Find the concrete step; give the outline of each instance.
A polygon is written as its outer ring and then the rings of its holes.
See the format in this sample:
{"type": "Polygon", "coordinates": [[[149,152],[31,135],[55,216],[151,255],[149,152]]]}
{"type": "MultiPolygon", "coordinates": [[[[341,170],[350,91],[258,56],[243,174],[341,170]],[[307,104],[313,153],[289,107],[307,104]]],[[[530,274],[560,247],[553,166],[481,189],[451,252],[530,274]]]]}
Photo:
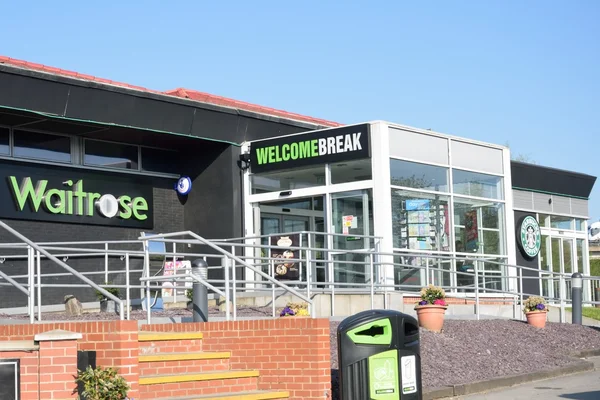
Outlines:
{"type": "Polygon", "coordinates": [[[187,397],[158,399],[159,400],[266,400],[285,399],[289,398],[289,392],[281,391],[249,391],[245,392],[242,392],[201,396],[191,396],[187,397]]]}
{"type": "Polygon", "coordinates": [[[195,353],[202,352],[202,343],[203,335],[199,332],[151,332],[139,331],[138,341],[140,342],[140,355],[151,355],[167,353],[195,353]]]}
{"type": "Polygon", "coordinates": [[[229,370],[230,366],[229,362],[230,352],[181,352],[179,353],[159,353],[139,356],[139,372],[140,376],[174,374],[185,374],[224,371],[229,370]]]}
{"type": "Polygon", "coordinates": [[[204,373],[178,374],[144,375],[139,378],[140,393],[140,397],[144,399],[154,399],[190,396],[205,396],[210,395],[215,396],[221,393],[229,393],[255,391],[257,390],[259,372],[254,370],[228,371],[204,373]]]}

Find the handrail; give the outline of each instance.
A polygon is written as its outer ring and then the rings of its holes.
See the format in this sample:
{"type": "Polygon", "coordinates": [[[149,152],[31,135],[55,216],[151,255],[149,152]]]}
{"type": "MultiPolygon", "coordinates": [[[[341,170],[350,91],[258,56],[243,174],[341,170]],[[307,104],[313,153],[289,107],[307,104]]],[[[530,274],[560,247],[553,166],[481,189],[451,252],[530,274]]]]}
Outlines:
{"type": "Polygon", "coordinates": [[[225,256],[230,258],[248,268],[272,283],[274,285],[278,286],[301,299],[310,304],[312,304],[312,300],[308,297],[280,282],[251,265],[237,256],[225,250],[191,231],[184,231],[180,232],[154,235],[150,237],[141,237],[138,239],[142,240],[151,238],[154,242],[157,239],[187,235],[191,236],[198,240],[200,243],[205,245],[225,256]]]}
{"type": "Polygon", "coordinates": [[[101,293],[106,297],[114,301],[119,304],[120,319],[124,320],[124,312],[123,301],[98,285],[94,282],[71,267],[64,262],[57,258],[42,247],[38,245],[11,227],[4,222],[0,220],[0,226],[2,227],[14,236],[26,243],[38,252],[45,255],[49,259],[64,269],[70,272],[75,276],[86,283],[93,288],[101,293]]]}

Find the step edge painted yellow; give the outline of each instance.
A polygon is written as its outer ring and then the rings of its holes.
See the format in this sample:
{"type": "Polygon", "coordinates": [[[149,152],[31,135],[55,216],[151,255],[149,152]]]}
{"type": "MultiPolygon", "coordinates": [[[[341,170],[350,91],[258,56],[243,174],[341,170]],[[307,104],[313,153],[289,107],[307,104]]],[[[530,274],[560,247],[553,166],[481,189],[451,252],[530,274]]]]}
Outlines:
{"type": "MultiPolygon", "coordinates": [[[[224,395],[220,395],[214,396],[209,395],[197,397],[191,396],[179,399],[172,399],[175,400],[243,400],[267,400],[282,399],[289,398],[289,391],[262,391],[260,392],[251,392],[229,393],[224,395]]],[[[166,399],[157,399],[160,400],[168,400],[166,399]]]]}
{"type": "Polygon", "coordinates": [[[223,359],[227,359],[231,357],[231,352],[194,352],[192,353],[158,353],[156,354],[140,355],[137,360],[141,363],[161,362],[172,361],[206,360],[223,359]]]}
{"type": "Polygon", "coordinates": [[[203,339],[203,334],[199,332],[172,332],[166,333],[160,332],[156,333],[154,332],[148,333],[144,332],[140,332],[138,336],[138,341],[142,342],[151,341],[159,341],[182,340],[196,340],[203,339]]]}
{"type": "Polygon", "coordinates": [[[187,400],[269,400],[282,399],[289,398],[289,392],[285,391],[271,391],[273,392],[255,393],[246,394],[242,393],[238,394],[231,393],[224,396],[216,396],[206,397],[190,398],[187,400]]]}
{"type": "Polygon", "coordinates": [[[246,371],[229,371],[210,373],[184,374],[170,375],[158,375],[139,378],[139,385],[150,385],[168,383],[175,383],[195,381],[205,381],[225,379],[233,379],[246,378],[259,377],[259,371],[255,370],[248,370],[246,371]]]}

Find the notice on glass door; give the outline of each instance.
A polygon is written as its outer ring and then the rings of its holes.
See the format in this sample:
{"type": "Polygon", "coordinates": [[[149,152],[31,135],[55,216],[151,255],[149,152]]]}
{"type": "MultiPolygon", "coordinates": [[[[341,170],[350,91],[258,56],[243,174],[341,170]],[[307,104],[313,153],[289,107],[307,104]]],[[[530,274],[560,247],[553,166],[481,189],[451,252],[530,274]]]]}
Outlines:
{"type": "Polygon", "coordinates": [[[357,217],[352,215],[347,215],[342,217],[343,228],[342,231],[344,235],[345,235],[349,234],[349,230],[352,229],[356,229],[357,227],[357,217]]]}

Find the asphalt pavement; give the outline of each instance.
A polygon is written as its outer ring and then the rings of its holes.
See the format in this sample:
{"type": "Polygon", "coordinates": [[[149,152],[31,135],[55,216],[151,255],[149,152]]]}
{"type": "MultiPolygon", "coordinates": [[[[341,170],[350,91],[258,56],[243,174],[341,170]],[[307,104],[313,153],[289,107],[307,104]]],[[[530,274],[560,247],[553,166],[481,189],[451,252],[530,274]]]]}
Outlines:
{"type": "Polygon", "coordinates": [[[600,357],[594,357],[586,360],[594,363],[596,367],[594,371],[560,377],[547,380],[533,382],[515,387],[487,393],[459,397],[460,400],[562,400],[566,399],[581,400],[600,400],[600,357]]]}

